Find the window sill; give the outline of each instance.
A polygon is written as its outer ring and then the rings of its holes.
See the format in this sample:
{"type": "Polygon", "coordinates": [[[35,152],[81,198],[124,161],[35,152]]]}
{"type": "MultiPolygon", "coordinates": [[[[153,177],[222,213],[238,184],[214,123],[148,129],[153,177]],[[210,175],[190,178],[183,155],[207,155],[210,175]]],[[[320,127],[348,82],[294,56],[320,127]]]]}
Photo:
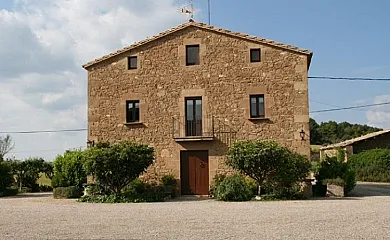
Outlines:
{"type": "Polygon", "coordinates": [[[254,121],[269,121],[270,119],[271,118],[263,117],[252,117],[247,120],[254,121]]]}
{"type": "Polygon", "coordinates": [[[143,125],[143,123],[141,122],[127,122],[123,124],[126,126],[132,126],[143,125]]]}

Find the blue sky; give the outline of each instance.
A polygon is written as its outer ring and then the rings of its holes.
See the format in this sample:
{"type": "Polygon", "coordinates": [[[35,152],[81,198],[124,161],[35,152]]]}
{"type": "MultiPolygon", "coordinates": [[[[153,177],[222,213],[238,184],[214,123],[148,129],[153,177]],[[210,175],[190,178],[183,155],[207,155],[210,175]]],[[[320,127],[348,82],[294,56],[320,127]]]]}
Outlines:
{"type": "MultiPolygon", "coordinates": [[[[255,0],[235,1],[223,1],[211,0],[211,24],[237,31],[243,32],[308,49],[314,52],[309,74],[311,76],[334,76],[390,78],[390,40],[390,13],[389,15],[390,1],[384,0],[369,1],[357,0],[330,0],[324,1],[302,0],[298,1],[284,0],[262,1],[255,0]]],[[[309,80],[310,98],[310,110],[316,110],[334,107],[316,103],[312,101],[327,103],[331,105],[346,106],[369,104],[375,102],[375,97],[390,94],[390,82],[364,82],[309,80]]],[[[367,109],[354,110],[312,115],[318,121],[347,121],[365,124],[369,122],[367,118],[367,109]]],[[[202,22],[207,22],[207,0],[196,1],[203,4],[196,5],[203,10],[198,16],[202,22]]],[[[380,108],[380,110],[390,112],[390,108],[380,108]]],[[[390,127],[390,123],[381,127],[390,127]]]]}
{"type": "MultiPolygon", "coordinates": [[[[189,20],[178,12],[179,6],[189,0],[0,0],[0,132],[57,129],[77,129],[86,127],[86,72],[81,68],[81,64],[157,33],[189,20]]],[[[285,0],[262,1],[254,0],[211,0],[211,25],[270,39],[308,49],[314,52],[309,76],[318,76],[390,78],[390,28],[388,24],[390,20],[390,0],[365,1],[361,0],[325,1],[301,0],[297,1],[285,0]]],[[[309,80],[310,110],[334,108],[330,105],[350,106],[386,102],[390,102],[390,82],[364,82],[309,80]]],[[[79,133],[25,134],[12,135],[17,145],[11,154],[18,158],[33,156],[41,156],[50,160],[66,149],[86,146],[86,132],[79,133]]],[[[320,113],[311,115],[318,121],[326,121],[331,120],[365,124],[390,129],[390,105],[385,106],[328,113],[320,113]]],[[[196,15],[195,20],[207,23],[207,0],[195,0],[196,15]]]]}

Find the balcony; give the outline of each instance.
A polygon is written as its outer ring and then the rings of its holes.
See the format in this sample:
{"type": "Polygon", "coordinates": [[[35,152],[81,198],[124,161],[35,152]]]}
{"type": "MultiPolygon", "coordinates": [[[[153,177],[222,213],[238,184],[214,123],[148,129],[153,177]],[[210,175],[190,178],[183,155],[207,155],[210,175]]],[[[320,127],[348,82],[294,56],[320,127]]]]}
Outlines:
{"type": "Polygon", "coordinates": [[[215,136],[214,123],[214,116],[196,116],[190,120],[184,116],[182,117],[173,117],[172,131],[172,135],[176,142],[200,141],[210,141],[214,140],[215,136]]]}

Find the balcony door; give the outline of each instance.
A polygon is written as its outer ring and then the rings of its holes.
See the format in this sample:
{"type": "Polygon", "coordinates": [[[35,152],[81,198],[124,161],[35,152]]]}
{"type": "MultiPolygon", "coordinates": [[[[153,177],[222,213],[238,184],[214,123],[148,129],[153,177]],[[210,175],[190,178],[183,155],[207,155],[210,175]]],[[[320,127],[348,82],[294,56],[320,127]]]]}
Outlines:
{"type": "Polygon", "coordinates": [[[193,97],[189,98],[186,98],[185,101],[186,114],[185,118],[186,130],[186,136],[202,136],[202,98],[200,97],[193,97]]]}

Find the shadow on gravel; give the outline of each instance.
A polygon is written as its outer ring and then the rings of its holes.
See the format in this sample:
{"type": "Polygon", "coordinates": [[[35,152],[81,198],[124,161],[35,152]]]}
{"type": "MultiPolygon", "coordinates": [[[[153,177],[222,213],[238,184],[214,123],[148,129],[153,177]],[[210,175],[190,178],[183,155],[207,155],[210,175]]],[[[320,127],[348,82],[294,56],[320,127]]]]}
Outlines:
{"type": "Polygon", "coordinates": [[[9,196],[1,197],[5,199],[6,198],[37,198],[45,198],[52,197],[53,195],[53,193],[49,192],[45,193],[24,193],[12,196],[9,196]]]}

